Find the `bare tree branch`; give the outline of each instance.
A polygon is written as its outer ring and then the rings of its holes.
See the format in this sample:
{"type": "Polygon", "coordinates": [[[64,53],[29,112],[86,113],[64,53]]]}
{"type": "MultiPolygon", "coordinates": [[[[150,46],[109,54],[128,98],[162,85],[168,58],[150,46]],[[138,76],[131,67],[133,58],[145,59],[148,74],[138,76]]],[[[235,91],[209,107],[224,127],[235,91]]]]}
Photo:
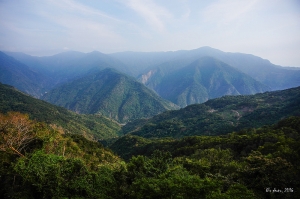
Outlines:
{"type": "Polygon", "coordinates": [[[36,137],[36,135],[34,127],[34,123],[30,120],[29,119],[28,115],[25,115],[20,113],[12,112],[11,112],[6,115],[0,114],[0,150],[3,151],[10,153],[16,154],[23,157],[24,155],[20,152],[22,151],[27,147],[29,143],[33,141],[36,137]]]}

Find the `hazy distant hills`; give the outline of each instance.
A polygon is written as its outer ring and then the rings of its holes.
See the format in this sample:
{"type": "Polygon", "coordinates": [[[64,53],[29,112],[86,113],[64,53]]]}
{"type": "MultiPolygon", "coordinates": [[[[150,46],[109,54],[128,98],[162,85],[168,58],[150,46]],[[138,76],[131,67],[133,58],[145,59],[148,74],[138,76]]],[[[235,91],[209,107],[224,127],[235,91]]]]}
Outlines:
{"type": "MultiPolygon", "coordinates": [[[[148,81],[144,83],[157,92],[162,97],[182,107],[192,104],[204,102],[208,100],[226,95],[240,95],[260,93],[270,90],[270,88],[255,80],[249,76],[226,64],[211,57],[203,57],[184,67],[179,69],[172,73],[166,73],[160,81],[153,78],[148,81]],[[154,82],[158,82],[155,84],[150,84],[154,82]]],[[[158,79],[160,76],[156,76],[158,79]]]]}
{"type": "Polygon", "coordinates": [[[93,114],[98,113],[123,123],[133,119],[146,118],[153,116],[164,111],[178,108],[176,105],[161,98],[155,93],[133,78],[119,72],[113,69],[106,69],[101,71],[91,73],[91,74],[63,85],[52,90],[42,97],[43,99],[49,102],[69,109],[79,113],[89,113],[93,114]]]}
{"type": "Polygon", "coordinates": [[[86,137],[90,138],[99,139],[115,137],[119,135],[120,127],[117,123],[109,119],[102,116],[96,115],[83,115],[77,114],[66,109],[61,107],[56,106],[41,100],[36,99],[25,94],[21,92],[10,86],[6,85],[0,83],[0,113],[6,113],[11,111],[24,113],[30,115],[30,119],[56,126],[58,129],[63,128],[65,132],[75,133],[82,134],[86,137]]]}
{"type": "MultiPolygon", "coordinates": [[[[269,61],[253,55],[240,53],[229,53],[208,47],[203,47],[198,49],[186,51],[165,52],[166,58],[159,63],[157,61],[155,66],[149,67],[139,76],[139,80],[152,87],[158,83],[163,79],[165,75],[184,67],[190,64],[199,58],[208,56],[219,60],[241,71],[250,76],[256,80],[269,87],[273,90],[280,90],[295,87],[300,85],[300,70],[295,70],[288,67],[283,67],[270,63],[269,61]],[[172,57],[169,55],[172,54],[172,57]]],[[[122,60],[122,58],[119,54],[119,59],[122,60]]],[[[164,52],[160,53],[164,55],[164,52]]],[[[160,60],[157,57],[156,60],[160,60]]]]}
{"type": "Polygon", "coordinates": [[[174,59],[182,54],[181,51],[177,51],[173,52],[121,52],[109,54],[110,56],[115,58],[121,61],[129,67],[132,74],[132,75],[137,76],[144,73],[148,69],[166,62],[174,59]]]}
{"type": "Polygon", "coordinates": [[[202,104],[198,104],[190,105],[182,109],[174,111],[168,111],[147,120],[140,120],[129,123],[122,128],[124,133],[132,133],[132,134],[144,137],[179,137],[195,135],[216,135],[225,134],[245,128],[253,128],[273,124],[284,118],[292,115],[296,116],[300,116],[300,87],[279,91],[275,91],[252,95],[244,96],[227,96],[220,98],[209,100],[202,104]]]}
{"type": "Polygon", "coordinates": [[[109,67],[114,68],[122,72],[128,72],[128,67],[122,62],[114,58],[109,55],[101,53],[102,52],[94,51],[89,53],[85,53],[74,51],[69,51],[50,56],[39,57],[27,55],[23,53],[5,52],[7,54],[13,57],[23,63],[35,69],[43,69],[48,72],[52,72],[57,74],[61,73],[65,73],[69,71],[70,74],[75,73],[73,74],[84,72],[94,68],[103,69],[109,67]]]}
{"type": "Polygon", "coordinates": [[[42,92],[44,87],[47,83],[47,77],[32,70],[26,65],[5,54],[1,52],[0,53],[0,82],[11,85],[17,88],[22,91],[32,95],[32,96],[39,97],[42,92]]]}
{"type": "Polygon", "coordinates": [[[58,85],[65,83],[77,78],[81,77],[94,70],[99,70],[107,68],[115,68],[116,70],[130,74],[130,71],[125,64],[120,61],[105,54],[96,51],[89,53],[83,53],[74,51],[70,51],[51,56],[37,57],[24,54],[25,53],[6,52],[6,54],[13,57],[19,61],[25,64],[32,70],[37,72],[41,75],[45,76],[49,79],[51,79],[51,83],[46,85],[44,90],[49,90],[53,88],[58,85]]]}

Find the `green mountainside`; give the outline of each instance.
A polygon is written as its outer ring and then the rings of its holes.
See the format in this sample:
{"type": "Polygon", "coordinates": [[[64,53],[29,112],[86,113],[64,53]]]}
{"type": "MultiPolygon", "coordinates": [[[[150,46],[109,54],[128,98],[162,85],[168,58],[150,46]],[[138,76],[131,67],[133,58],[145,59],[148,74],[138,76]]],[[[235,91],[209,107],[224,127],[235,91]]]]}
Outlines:
{"type": "MultiPolygon", "coordinates": [[[[121,137],[108,147],[119,155],[122,159],[128,160],[134,156],[141,155],[150,156],[156,150],[165,151],[169,151],[173,157],[184,156],[189,156],[199,150],[203,150],[209,148],[219,148],[223,149],[228,147],[235,151],[235,155],[244,156],[253,150],[257,150],[260,146],[266,145],[268,141],[275,145],[282,134],[281,134],[280,130],[285,130],[286,138],[294,135],[291,131],[290,134],[288,129],[283,129],[286,127],[290,128],[298,132],[297,141],[300,137],[300,116],[294,116],[281,120],[277,124],[271,125],[266,125],[260,128],[248,128],[235,132],[231,132],[225,135],[207,136],[203,135],[199,136],[188,136],[178,139],[169,137],[163,138],[146,138],[130,134],[121,137]],[[273,136],[266,134],[270,129],[272,133],[278,134],[273,136]],[[278,137],[272,140],[270,139],[274,136],[278,137]],[[253,145],[248,147],[247,145],[253,145]]],[[[262,150],[267,150],[267,146],[266,148],[259,148],[262,150]]]]}
{"type": "Polygon", "coordinates": [[[271,89],[260,83],[249,76],[226,64],[211,57],[204,57],[199,59],[187,66],[165,76],[158,85],[152,88],[162,97],[182,107],[192,104],[205,102],[206,100],[228,95],[240,95],[260,93],[271,89]]]}
{"type": "Polygon", "coordinates": [[[82,134],[87,137],[93,139],[99,139],[115,137],[119,135],[120,128],[119,124],[108,119],[102,116],[96,115],[82,115],[74,113],[64,108],[53,105],[41,100],[36,99],[24,94],[23,93],[8,85],[0,84],[0,112],[3,113],[11,112],[11,111],[24,113],[25,114],[29,114],[30,118],[42,122],[49,124],[58,128],[62,128],[66,131],[71,133],[82,134]]]}
{"type": "Polygon", "coordinates": [[[250,128],[259,127],[272,124],[283,118],[294,115],[300,115],[300,87],[279,91],[275,91],[252,95],[228,96],[210,100],[202,104],[197,104],[191,105],[176,111],[168,111],[148,119],[134,121],[127,124],[122,128],[124,134],[130,133],[134,135],[138,135],[146,138],[153,137],[179,137],[195,135],[218,135],[227,133],[245,128],[250,128]]]}
{"type": "Polygon", "coordinates": [[[79,113],[100,114],[113,119],[122,123],[132,120],[142,118],[148,118],[164,111],[178,108],[176,105],[161,98],[155,93],[142,84],[138,82],[134,79],[113,69],[104,69],[104,70],[92,73],[82,78],[78,79],[54,89],[44,95],[42,99],[54,104],[64,107],[79,113]]]}

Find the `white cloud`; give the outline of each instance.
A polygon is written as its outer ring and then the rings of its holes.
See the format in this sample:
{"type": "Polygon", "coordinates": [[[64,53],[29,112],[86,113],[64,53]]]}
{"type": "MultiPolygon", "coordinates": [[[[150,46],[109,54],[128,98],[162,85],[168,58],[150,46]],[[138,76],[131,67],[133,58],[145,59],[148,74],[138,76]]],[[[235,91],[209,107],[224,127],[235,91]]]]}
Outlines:
{"type": "Polygon", "coordinates": [[[240,18],[247,13],[250,12],[253,7],[257,2],[257,0],[244,1],[240,0],[234,0],[230,1],[226,0],[220,0],[210,5],[203,11],[203,16],[206,21],[212,22],[216,22],[221,25],[226,25],[240,18]]]}
{"type": "Polygon", "coordinates": [[[164,19],[171,18],[172,16],[170,12],[163,7],[156,4],[153,1],[149,0],[139,1],[141,0],[129,0],[127,3],[127,5],[145,19],[148,24],[149,24],[155,29],[161,32],[165,30],[165,28],[164,19]]]}
{"type": "Polygon", "coordinates": [[[60,1],[54,0],[48,0],[49,4],[56,7],[61,9],[65,11],[69,11],[73,13],[84,15],[88,16],[89,15],[97,16],[120,22],[121,20],[118,19],[108,15],[100,11],[84,5],[71,0],[58,0],[60,1]]]}

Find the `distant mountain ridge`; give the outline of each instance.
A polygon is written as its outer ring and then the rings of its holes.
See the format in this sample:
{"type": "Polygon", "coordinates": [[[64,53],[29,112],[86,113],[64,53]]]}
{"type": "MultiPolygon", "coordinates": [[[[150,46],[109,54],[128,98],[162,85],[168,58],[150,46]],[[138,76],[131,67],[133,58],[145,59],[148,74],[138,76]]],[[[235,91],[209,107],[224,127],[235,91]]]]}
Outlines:
{"type": "Polygon", "coordinates": [[[142,84],[137,81],[133,78],[119,72],[113,69],[108,68],[101,71],[94,72],[86,76],[63,85],[57,88],[52,90],[43,96],[43,99],[49,102],[69,109],[79,113],[101,114],[105,116],[113,119],[122,123],[133,119],[146,118],[153,116],[164,111],[178,108],[176,105],[161,98],[155,93],[142,84]]]}
{"type": "Polygon", "coordinates": [[[196,61],[204,57],[211,57],[230,66],[251,77],[252,81],[244,75],[240,75],[240,83],[233,83],[233,79],[229,80],[224,77],[220,79],[216,78],[215,76],[210,79],[216,81],[210,83],[215,89],[217,84],[222,83],[228,89],[221,89],[220,95],[224,95],[251,94],[266,91],[266,86],[271,90],[280,90],[300,86],[300,69],[277,66],[266,60],[256,56],[242,53],[230,53],[207,47],[203,47],[193,50],[182,50],[170,52],[124,52],[108,54],[104,54],[96,51],[89,53],[84,53],[71,51],[45,57],[39,57],[31,56],[21,53],[5,52],[21,64],[18,65],[26,66],[21,70],[28,70],[20,76],[20,71],[10,71],[12,76],[21,78],[15,78],[15,82],[6,81],[9,75],[3,75],[0,79],[1,81],[14,86],[23,91],[38,98],[46,92],[54,88],[77,79],[106,68],[113,68],[128,75],[133,76],[165,98],[179,104],[183,107],[189,104],[202,102],[208,99],[221,96],[217,94],[220,90],[208,89],[199,78],[201,74],[197,76],[197,71],[189,76],[185,74],[188,67],[196,61]],[[241,92],[241,85],[246,85],[244,90],[241,92]],[[36,75],[27,76],[23,74],[33,73],[36,75]],[[172,86],[172,89],[165,90],[166,86],[172,86]],[[190,77],[192,81],[186,79],[190,77]],[[252,79],[257,81],[255,84],[252,79]],[[185,80],[182,75],[186,76],[185,80]],[[190,84],[182,85],[188,83],[190,84]]]}
{"type": "MultiPolygon", "coordinates": [[[[212,57],[221,61],[233,67],[250,76],[256,80],[269,87],[273,90],[280,90],[300,86],[300,69],[295,68],[283,67],[273,64],[269,61],[253,55],[241,53],[233,53],[225,52],[209,47],[202,47],[197,49],[171,52],[161,52],[161,54],[167,54],[166,58],[152,66],[147,68],[144,72],[139,75],[138,79],[143,82],[143,77],[152,78],[148,76],[150,74],[154,75],[156,72],[159,76],[153,79],[162,79],[164,75],[177,70],[186,66],[190,64],[196,60],[202,57],[212,57]],[[170,58],[170,53],[172,53],[172,58],[170,58]]],[[[122,62],[122,58],[119,54],[119,58],[122,62]]],[[[149,80],[147,84],[151,84],[149,80]]],[[[144,63],[140,63],[141,65],[144,63]]]]}

